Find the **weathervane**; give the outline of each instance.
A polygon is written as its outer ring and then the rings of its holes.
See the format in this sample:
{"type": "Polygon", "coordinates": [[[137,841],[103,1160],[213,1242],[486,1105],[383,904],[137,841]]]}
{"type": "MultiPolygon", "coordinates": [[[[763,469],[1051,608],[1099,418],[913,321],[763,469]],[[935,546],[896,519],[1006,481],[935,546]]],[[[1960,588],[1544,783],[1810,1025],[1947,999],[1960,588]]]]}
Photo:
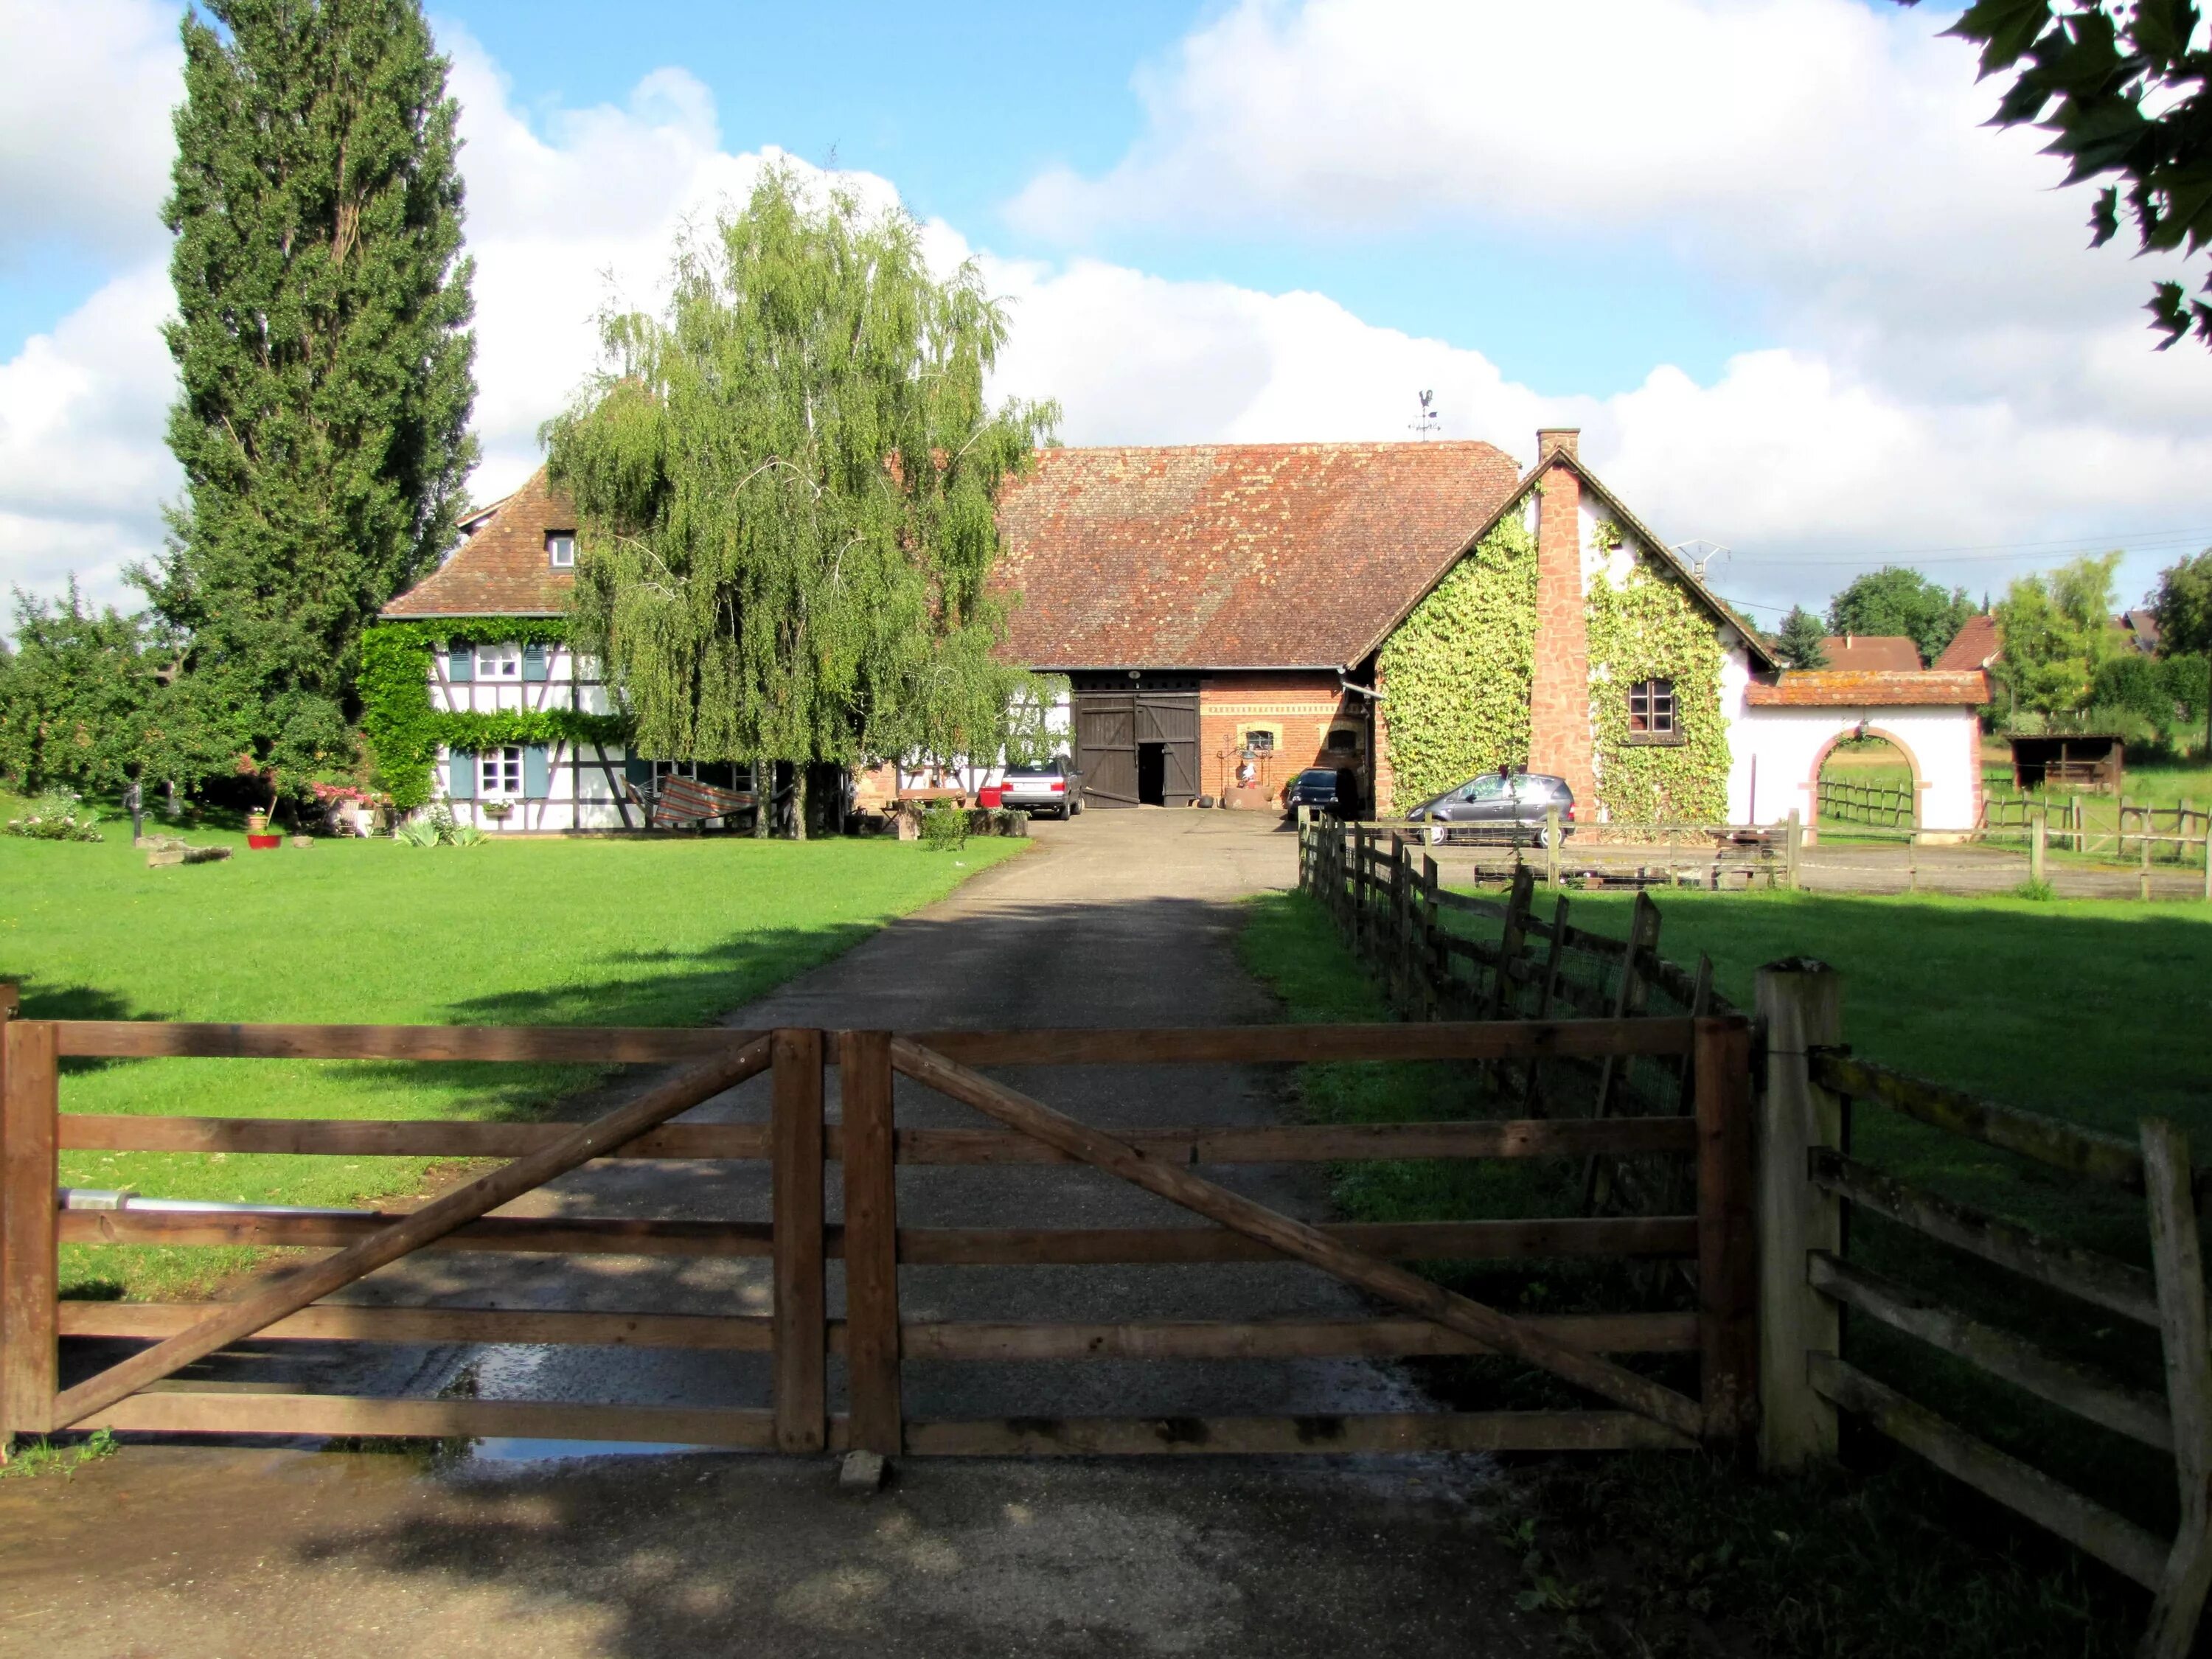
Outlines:
{"type": "Polygon", "coordinates": [[[1408,427],[1419,438],[1425,439],[1437,435],[1441,416],[1433,406],[1433,390],[1424,390],[1418,392],[1420,411],[1417,420],[1408,427]]]}

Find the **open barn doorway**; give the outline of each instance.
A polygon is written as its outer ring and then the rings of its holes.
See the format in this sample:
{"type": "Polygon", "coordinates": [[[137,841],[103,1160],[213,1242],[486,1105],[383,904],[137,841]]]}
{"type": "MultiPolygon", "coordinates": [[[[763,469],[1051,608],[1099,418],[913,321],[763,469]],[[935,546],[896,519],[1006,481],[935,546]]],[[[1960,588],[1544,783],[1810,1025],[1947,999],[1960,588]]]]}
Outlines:
{"type": "Polygon", "coordinates": [[[1139,803],[1143,805],[1161,805],[1165,804],[1168,745],[1163,742],[1145,742],[1138,745],[1137,771],[1139,803]]]}

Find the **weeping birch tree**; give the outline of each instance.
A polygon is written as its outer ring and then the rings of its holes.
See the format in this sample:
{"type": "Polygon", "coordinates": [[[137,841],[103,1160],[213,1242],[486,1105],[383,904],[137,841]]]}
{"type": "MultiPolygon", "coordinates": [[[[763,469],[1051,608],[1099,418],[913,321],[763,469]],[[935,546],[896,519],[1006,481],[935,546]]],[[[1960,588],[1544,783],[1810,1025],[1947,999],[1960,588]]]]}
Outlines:
{"type": "Polygon", "coordinates": [[[1006,337],[1006,319],[971,263],[941,278],[929,270],[917,224],[902,210],[871,214],[848,194],[813,194],[792,172],[766,173],[744,208],[678,242],[672,295],[661,314],[611,313],[602,319],[604,369],[545,430],[552,478],[574,495],[580,525],[574,627],[580,648],[598,653],[626,700],[638,750],[658,757],[710,761],[815,763],[997,753],[1027,677],[994,660],[1005,614],[988,580],[998,550],[995,499],[1058,418],[1051,404],[987,404],[983,382],[1006,337]]]}

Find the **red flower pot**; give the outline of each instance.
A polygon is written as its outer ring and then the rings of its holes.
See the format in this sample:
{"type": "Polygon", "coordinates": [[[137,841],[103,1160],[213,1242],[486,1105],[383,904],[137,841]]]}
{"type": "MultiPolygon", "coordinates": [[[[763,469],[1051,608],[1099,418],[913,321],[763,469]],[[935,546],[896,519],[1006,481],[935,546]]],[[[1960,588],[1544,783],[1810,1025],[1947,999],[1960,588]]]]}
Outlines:
{"type": "Polygon", "coordinates": [[[978,805],[988,810],[996,810],[1001,807],[1003,800],[1003,791],[1001,787],[991,786],[981,788],[978,794],[978,805]]]}
{"type": "Polygon", "coordinates": [[[271,832],[257,834],[249,833],[246,838],[249,848],[255,850],[276,850],[281,847],[283,839],[282,834],[271,832]]]}

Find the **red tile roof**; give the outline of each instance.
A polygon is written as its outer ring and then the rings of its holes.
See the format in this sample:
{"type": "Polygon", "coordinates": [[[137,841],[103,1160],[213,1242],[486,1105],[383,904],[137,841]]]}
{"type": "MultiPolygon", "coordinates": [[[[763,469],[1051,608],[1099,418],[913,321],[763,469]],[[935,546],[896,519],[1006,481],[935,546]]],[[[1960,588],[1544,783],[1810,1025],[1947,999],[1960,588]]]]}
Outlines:
{"type": "Polygon", "coordinates": [[[1048,449],[1031,475],[1009,484],[1000,509],[1006,551],[998,581],[1023,597],[1012,611],[1006,658],[1039,668],[1341,667],[1354,663],[1516,488],[1515,462],[1487,443],[1431,442],[1206,446],[1048,449]]]}
{"type": "Polygon", "coordinates": [[[1830,671],[1915,672],[1923,666],[1915,641],[1907,636],[1844,635],[1823,638],[1822,645],[1830,671]]]}
{"type": "Polygon", "coordinates": [[[1994,617],[1985,612],[1970,617],[1931,665],[1934,669],[1948,671],[1986,668],[2001,653],[2002,641],[1994,617]]]}
{"type": "Polygon", "coordinates": [[[488,520],[465,541],[437,571],[386,605],[382,614],[392,618],[558,614],[567,610],[574,585],[574,571],[550,569],[544,538],[549,531],[575,529],[575,514],[565,494],[550,486],[542,466],[518,489],[496,505],[488,520]]]}
{"type": "Polygon", "coordinates": [[[1747,689],[1746,702],[1754,707],[1983,706],[1992,699],[1989,677],[1980,670],[1950,672],[1916,669],[1911,671],[1785,671],[1773,682],[1753,681],[1747,689]]]}

